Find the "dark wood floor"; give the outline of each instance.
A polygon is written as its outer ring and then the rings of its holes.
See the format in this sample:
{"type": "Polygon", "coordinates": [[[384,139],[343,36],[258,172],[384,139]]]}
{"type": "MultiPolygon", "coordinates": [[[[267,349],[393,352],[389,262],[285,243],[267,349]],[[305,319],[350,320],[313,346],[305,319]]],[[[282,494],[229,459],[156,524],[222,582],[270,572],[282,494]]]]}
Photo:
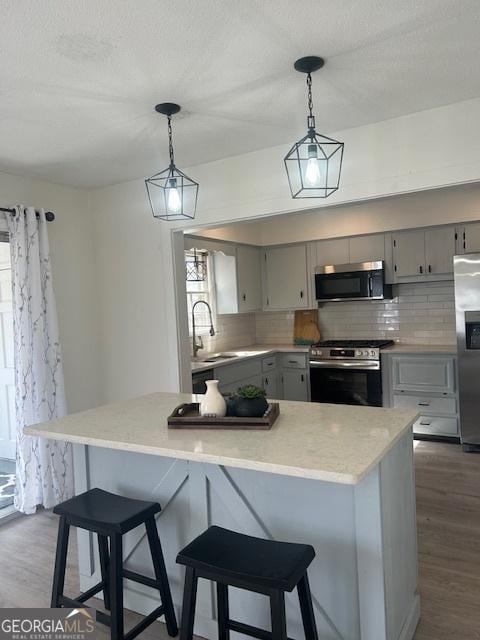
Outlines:
{"type": "MultiPolygon", "coordinates": [[[[420,442],[415,449],[420,582],[422,617],[414,640],[480,640],[480,455],[463,453],[459,446],[447,444],[420,442]]],[[[0,607],[49,607],[49,595],[56,536],[56,517],[48,512],[41,512],[35,516],[21,517],[0,527],[0,607]]],[[[74,593],[78,591],[78,579],[75,548],[73,543],[69,557],[67,592],[74,593]]],[[[146,640],[161,640],[168,637],[162,624],[156,623],[140,636],[146,640]]],[[[106,630],[99,624],[98,640],[109,638],[106,630]]],[[[134,624],[139,618],[134,614],[128,614],[127,625],[134,624]]]]}
{"type": "Polygon", "coordinates": [[[464,454],[460,446],[438,443],[418,442],[415,451],[420,585],[422,615],[414,640],[480,640],[480,454],[464,454]]]}

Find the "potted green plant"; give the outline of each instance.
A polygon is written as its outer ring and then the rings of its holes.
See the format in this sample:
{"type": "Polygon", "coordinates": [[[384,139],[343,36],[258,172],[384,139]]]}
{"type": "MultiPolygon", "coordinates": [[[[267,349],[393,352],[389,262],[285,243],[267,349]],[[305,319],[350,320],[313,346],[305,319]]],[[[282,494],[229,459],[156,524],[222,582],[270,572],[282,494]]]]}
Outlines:
{"type": "Polygon", "coordinates": [[[262,417],[268,408],[268,404],[265,395],[265,390],[254,385],[246,385],[239,388],[237,392],[237,396],[235,404],[235,412],[238,417],[262,417]]]}

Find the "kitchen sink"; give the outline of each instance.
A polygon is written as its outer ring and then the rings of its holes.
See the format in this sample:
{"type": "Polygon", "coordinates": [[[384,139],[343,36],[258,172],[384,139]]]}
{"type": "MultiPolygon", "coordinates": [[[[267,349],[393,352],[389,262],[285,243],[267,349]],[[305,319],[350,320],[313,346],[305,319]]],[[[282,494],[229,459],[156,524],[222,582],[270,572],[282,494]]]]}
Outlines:
{"type": "Polygon", "coordinates": [[[219,355],[212,356],[208,358],[200,360],[202,361],[200,362],[209,363],[213,363],[218,361],[219,360],[232,359],[238,357],[237,355],[233,354],[217,354],[219,355]]]}

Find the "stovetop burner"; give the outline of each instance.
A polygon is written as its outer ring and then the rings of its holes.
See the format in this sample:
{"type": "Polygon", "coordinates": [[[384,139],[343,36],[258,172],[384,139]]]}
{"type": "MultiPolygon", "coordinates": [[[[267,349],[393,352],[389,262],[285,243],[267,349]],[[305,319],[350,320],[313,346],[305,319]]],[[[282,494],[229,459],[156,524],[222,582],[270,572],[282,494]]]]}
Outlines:
{"type": "Polygon", "coordinates": [[[394,344],[393,340],[324,340],[312,345],[315,348],[329,347],[334,348],[346,348],[344,349],[353,348],[375,348],[380,349],[394,344]]]}

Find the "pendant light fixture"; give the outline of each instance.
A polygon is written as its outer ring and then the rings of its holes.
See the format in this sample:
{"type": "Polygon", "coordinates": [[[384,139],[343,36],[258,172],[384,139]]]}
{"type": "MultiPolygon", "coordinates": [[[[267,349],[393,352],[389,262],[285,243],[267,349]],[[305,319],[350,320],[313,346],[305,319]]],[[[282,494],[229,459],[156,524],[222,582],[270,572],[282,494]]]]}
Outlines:
{"type": "Polygon", "coordinates": [[[162,103],[155,106],[157,112],[167,116],[170,164],[166,169],[145,180],[146,187],[153,215],[156,218],[169,221],[195,218],[198,190],[199,185],[175,166],[172,136],[172,116],[180,111],[181,107],[174,103],[162,103]]]}
{"type": "Polygon", "coordinates": [[[308,56],[297,60],[294,65],[296,71],[307,74],[308,111],[307,124],[307,135],[294,144],[284,160],[291,192],[293,198],[326,198],[338,189],[342,163],[344,144],[326,136],[317,133],[315,127],[315,116],[313,115],[312,80],[311,74],[324,66],[324,59],[317,56],[308,56]]]}

